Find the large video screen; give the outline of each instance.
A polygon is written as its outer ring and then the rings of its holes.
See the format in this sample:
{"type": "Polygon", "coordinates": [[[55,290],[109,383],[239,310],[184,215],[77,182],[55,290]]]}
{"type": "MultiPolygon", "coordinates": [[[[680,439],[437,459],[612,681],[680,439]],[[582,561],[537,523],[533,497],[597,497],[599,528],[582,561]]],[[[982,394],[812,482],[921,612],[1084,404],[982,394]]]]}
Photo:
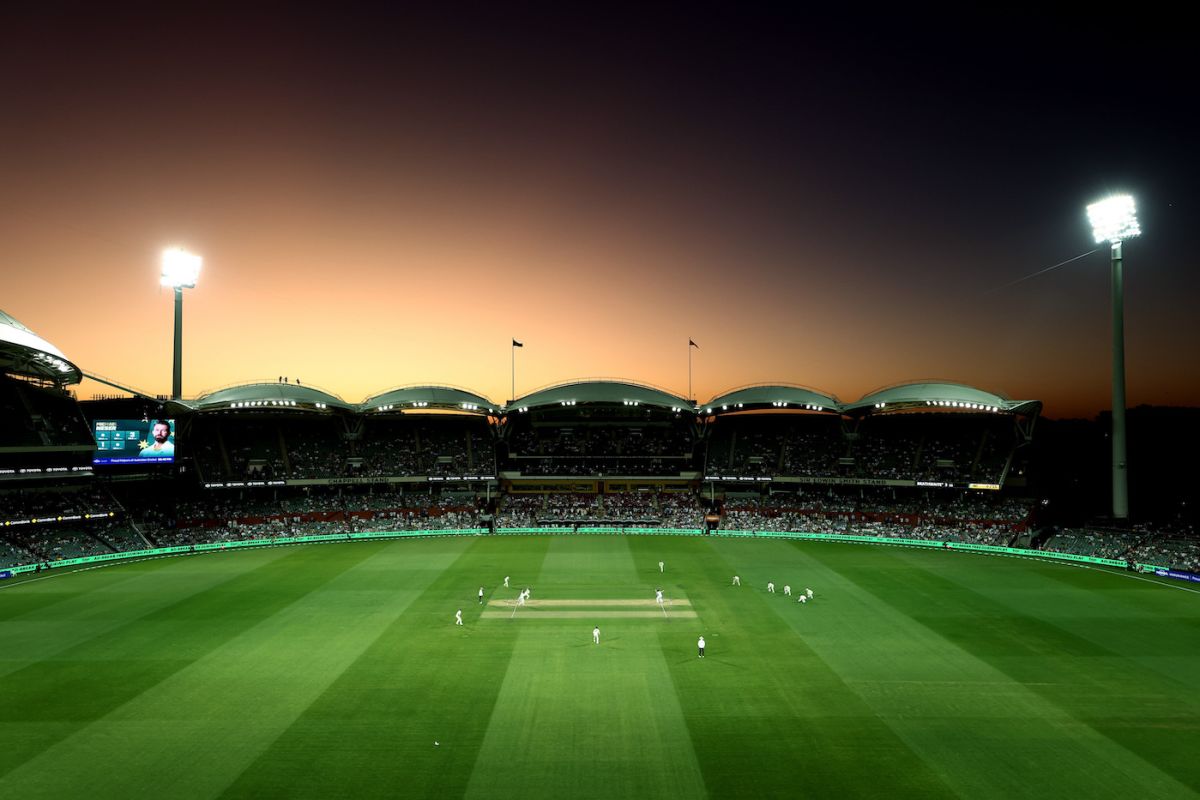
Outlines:
{"type": "Polygon", "coordinates": [[[148,420],[95,420],[93,433],[96,441],[96,450],[93,457],[93,464],[169,463],[174,461],[175,445],[175,419],[152,419],[148,420]]]}

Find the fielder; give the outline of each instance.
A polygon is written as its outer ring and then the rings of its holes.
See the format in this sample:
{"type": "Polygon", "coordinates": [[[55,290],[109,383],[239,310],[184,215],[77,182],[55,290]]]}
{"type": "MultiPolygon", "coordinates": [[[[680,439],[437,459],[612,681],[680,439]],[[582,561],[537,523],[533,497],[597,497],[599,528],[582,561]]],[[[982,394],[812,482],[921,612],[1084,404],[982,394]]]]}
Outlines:
{"type": "Polygon", "coordinates": [[[658,563],[660,569],[660,573],[664,573],[665,571],[665,566],[664,562],[660,560],[658,563]]]}
{"type": "Polygon", "coordinates": [[[812,599],[814,595],[813,594],[813,590],[812,592],[811,588],[806,588],[806,594],[809,599],[812,599]]]}
{"type": "Polygon", "coordinates": [[[773,582],[768,582],[767,587],[768,592],[771,593],[775,593],[775,586],[773,582]]]}
{"type": "Polygon", "coordinates": [[[660,589],[656,589],[656,595],[655,600],[658,605],[662,606],[664,603],[663,591],[660,589]]]}
{"type": "Polygon", "coordinates": [[[704,658],[705,654],[705,640],[703,635],[701,635],[698,640],[698,658],[704,658]]]}
{"type": "Polygon", "coordinates": [[[736,575],[734,575],[732,581],[732,585],[736,586],[740,586],[740,576],[736,575]]]}
{"type": "Polygon", "coordinates": [[[478,591],[478,600],[479,604],[483,604],[484,594],[484,587],[481,586],[478,591]]]}
{"type": "Polygon", "coordinates": [[[458,627],[463,625],[462,610],[460,609],[456,611],[455,619],[455,623],[458,627]]]}
{"type": "Polygon", "coordinates": [[[503,584],[505,588],[510,588],[509,584],[509,580],[510,580],[509,576],[505,576],[503,584]]]}
{"type": "Polygon", "coordinates": [[[790,585],[785,585],[784,588],[784,592],[785,596],[789,596],[790,597],[792,593],[790,585]]]}
{"type": "Polygon", "coordinates": [[[600,642],[600,630],[597,625],[593,630],[593,638],[594,644],[598,645],[600,642]]]}
{"type": "Polygon", "coordinates": [[[806,604],[808,597],[804,594],[800,594],[798,598],[798,602],[802,604],[806,604]]]}

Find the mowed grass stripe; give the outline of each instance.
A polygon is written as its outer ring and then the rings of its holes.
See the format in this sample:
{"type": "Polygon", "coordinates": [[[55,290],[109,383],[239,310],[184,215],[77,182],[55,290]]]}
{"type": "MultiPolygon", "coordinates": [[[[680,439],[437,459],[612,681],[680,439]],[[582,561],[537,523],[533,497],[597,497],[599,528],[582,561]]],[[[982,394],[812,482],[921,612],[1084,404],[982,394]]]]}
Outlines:
{"type": "MultiPolygon", "coordinates": [[[[588,794],[734,795],[905,796],[1194,796],[1187,777],[1198,745],[1192,676],[1200,673],[1195,597],[1111,575],[1029,562],[887,547],[666,537],[499,537],[256,550],[159,562],[139,580],[126,580],[125,565],[20,587],[59,595],[54,601],[10,609],[24,653],[0,648],[0,665],[18,670],[35,661],[58,673],[40,689],[47,717],[13,690],[18,720],[0,710],[0,762],[18,766],[21,784],[0,778],[3,793],[111,796],[462,796],[516,792],[522,797],[561,796],[574,775],[588,794]],[[656,611],[659,619],[547,619],[531,625],[480,620],[481,612],[511,610],[476,602],[480,583],[487,599],[509,600],[528,584],[538,599],[652,598],[654,588],[691,600],[699,618],[663,620],[656,608],[611,606],[610,611],[656,611]],[[349,663],[321,688],[289,674],[288,666],[306,667],[304,648],[333,647],[329,660],[349,641],[349,663]],[[276,605],[308,569],[322,596],[285,605],[278,621],[255,604],[276,605]],[[613,720],[609,726],[641,737],[650,729],[671,746],[606,742],[585,725],[613,720]],[[278,663],[288,663],[266,672],[263,713],[243,684],[251,661],[278,663]],[[764,591],[767,580],[817,591],[809,606],[764,591]],[[347,570],[338,555],[395,548],[398,558],[372,557],[347,570]],[[407,592],[413,601],[392,621],[373,613],[407,592]],[[53,626],[67,621],[81,638],[57,648],[53,626]],[[709,658],[696,659],[695,639],[708,636],[709,658]],[[359,641],[360,618],[383,633],[359,641]],[[646,699],[649,710],[607,708],[646,699]],[[39,787],[27,779],[34,769],[50,777],[39,787]],[[152,768],[171,773],[146,788],[152,768]],[[467,626],[453,626],[454,609],[463,608],[467,626]],[[599,623],[603,644],[591,645],[591,627],[599,623]],[[278,559],[274,576],[255,559],[278,559]],[[204,580],[215,590],[187,599],[204,580]],[[298,697],[289,720],[278,707],[298,697]],[[447,561],[444,541],[463,548],[447,561]],[[43,647],[68,659],[35,657],[43,647]],[[232,676],[214,662],[232,659],[232,676]],[[735,571],[745,585],[728,586],[735,571]],[[74,596],[77,579],[90,588],[74,596]]],[[[551,610],[604,613],[604,607],[562,606],[551,610]]]]}
{"type": "MultiPolygon", "coordinates": [[[[641,620],[607,622],[597,616],[601,629],[601,645],[592,644],[592,619],[580,619],[580,623],[552,622],[532,627],[495,625],[494,629],[516,631],[517,640],[465,796],[490,799],[498,797],[647,798],[686,798],[706,796],[703,781],[655,631],[660,626],[641,620]]],[[[646,580],[634,564],[626,537],[566,537],[553,540],[534,590],[556,595],[574,591],[594,598],[597,584],[607,586],[613,593],[638,592],[646,580]]],[[[692,638],[692,632],[680,625],[680,642],[692,638]]]]}
{"type": "MultiPolygon", "coordinates": [[[[1130,579],[1125,574],[1052,563],[1015,570],[1010,561],[1002,565],[975,554],[958,553],[963,569],[942,570],[937,573],[948,581],[993,602],[1097,645],[1104,653],[1135,661],[1143,671],[1137,683],[1163,684],[1163,678],[1186,688],[1192,697],[1200,698],[1200,671],[1184,659],[1195,655],[1195,645],[1200,639],[1200,597],[1182,598],[1155,585],[1130,579]],[[1003,580],[980,581],[973,576],[982,569],[988,569],[989,577],[1003,573],[1003,580]],[[1055,603],[1043,602],[1048,588],[1054,589],[1055,603]]],[[[915,560],[905,558],[918,569],[929,570],[931,562],[915,560]]],[[[1200,712],[1200,700],[1190,706],[1193,713],[1200,712]]]]}
{"type": "MultiPolygon", "coordinates": [[[[109,592],[124,583],[168,567],[177,558],[157,558],[133,562],[109,564],[101,568],[82,570],[57,569],[51,572],[22,579],[23,575],[0,582],[0,621],[43,614],[59,603],[73,600],[84,594],[98,590],[109,592]]],[[[58,610],[49,611],[49,616],[58,615],[58,610]]]]}
{"type": "MultiPolygon", "coordinates": [[[[108,587],[87,575],[77,598],[37,611],[38,620],[21,620],[20,629],[12,630],[17,619],[0,626],[8,635],[0,668],[7,673],[0,682],[0,777],[185,666],[196,658],[177,645],[181,637],[195,637],[204,652],[212,648],[211,631],[190,629],[175,622],[175,615],[188,604],[223,606],[228,593],[238,593],[251,586],[272,587],[278,580],[270,566],[285,554],[278,552],[243,560],[232,566],[228,560],[203,558],[203,567],[180,560],[161,570],[136,570],[144,576],[131,582],[122,574],[127,567],[114,568],[115,583],[108,587]],[[56,625],[53,613],[69,618],[56,625]],[[174,571],[185,573],[172,580],[174,571]]],[[[229,622],[218,623],[223,631],[229,622]]],[[[74,577],[66,585],[75,586],[74,577]]]]}
{"type": "MultiPolygon", "coordinates": [[[[535,576],[549,543],[545,537],[466,538],[467,548],[422,588],[412,603],[263,751],[222,794],[227,797],[461,797],[475,761],[514,641],[512,628],[473,624],[479,607],[474,597],[479,585],[495,586],[505,574],[535,576]],[[452,624],[455,609],[463,608],[466,626],[452,624]]],[[[400,547],[421,543],[401,542],[400,547]]]]}
{"type": "Polygon", "coordinates": [[[256,551],[241,570],[229,570],[220,564],[223,555],[168,559],[115,566],[71,576],[57,576],[42,583],[30,584],[0,592],[0,610],[14,603],[24,609],[0,622],[0,678],[31,664],[65,654],[89,641],[98,640],[153,618],[156,613],[169,609],[244,576],[253,565],[270,572],[270,564],[287,556],[284,550],[256,551]],[[44,595],[54,597],[53,603],[31,605],[26,597],[44,595]]]}
{"type": "MultiPolygon", "coordinates": [[[[671,632],[659,630],[673,681],[711,797],[952,797],[955,793],[942,780],[936,768],[914,753],[807,644],[802,634],[778,621],[784,611],[801,620],[810,620],[817,609],[764,590],[768,578],[782,586],[790,548],[785,542],[747,542],[699,539],[680,540],[672,555],[679,581],[701,609],[701,630],[707,639],[707,658],[697,659],[694,636],[682,649],[671,632]],[[732,574],[742,575],[743,587],[730,586],[732,574]]],[[[635,553],[651,544],[633,541],[635,553]]]]}
{"type": "Polygon", "coordinates": [[[1095,708],[1123,709],[1136,714],[1137,702],[1130,704],[1122,696],[1129,686],[1114,673],[1112,684],[1098,678],[1112,670],[1111,655],[1100,646],[993,602],[938,573],[939,568],[966,570],[974,582],[1004,586],[1006,569],[1002,560],[971,562],[936,553],[915,564],[908,553],[890,548],[863,549],[849,557],[824,545],[797,545],[798,550],[827,566],[834,591],[844,590],[861,609],[857,616],[864,636],[849,642],[836,635],[813,643],[833,666],[853,672],[859,682],[852,683],[885,720],[917,750],[938,763],[964,795],[1003,797],[1027,791],[1032,784],[1048,794],[1167,797],[1190,793],[1168,770],[1099,733],[1079,711],[1079,703],[1095,708]],[[869,654],[871,643],[901,640],[910,644],[897,650],[895,661],[909,666],[903,677],[893,673],[886,658],[869,654]],[[960,684],[933,683],[956,675],[960,684]]]}
{"type": "MultiPolygon", "coordinates": [[[[258,583],[256,570],[227,586],[231,590],[194,598],[181,606],[176,625],[184,646],[207,651],[152,686],[139,686],[137,694],[10,772],[2,784],[21,797],[211,796],[222,788],[308,704],[408,601],[407,592],[342,592],[327,588],[343,576],[353,586],[353,569],[383,554],[386,544],[296,549],[273,573],[273,580],[258,583]],[[209,644],[199,645],[188,638],[198,634],[209,644]]],[[[112,646],[139,649],[145,643],[112,637],[112,646]]],[[[225,565],[236,571],[240,555],[230,554],[225,565]]],[[[159,641],[159,648],[169,653],[171,641],[159,641]]]]}

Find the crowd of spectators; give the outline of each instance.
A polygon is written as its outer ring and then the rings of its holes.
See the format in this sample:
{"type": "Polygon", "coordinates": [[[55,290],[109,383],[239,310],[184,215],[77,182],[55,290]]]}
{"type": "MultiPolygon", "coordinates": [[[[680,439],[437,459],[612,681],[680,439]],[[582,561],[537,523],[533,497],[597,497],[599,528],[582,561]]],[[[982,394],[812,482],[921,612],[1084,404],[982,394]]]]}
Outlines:
{"type": "Polygon", "coordinates": [[[536,427],[513,431],[509,440],[506,469],[532,476],[676,476],[681,472],[694,469],[694,442],[689,430],[677,424],[665,425],[560,425],[536,427]]]}
{"type": "Polygon", "coordinates": [[[34,488],[15,488],[0,492],[0,525],[7,521],[47,518],[88,514],[103,514],[119,510],[119,506],[108,492],[96,486],[58,486],[34,488]]]}
{"type": "Polygon", "coordinates": [[[1200,573],[1200,540],[1192,526],[1168,526],[1143,538],[1123,557],[1131,561],[1154,564],[1174,569],[1200,573]]]}
{"type": "Polygon", "coordinates": [[[361,435],[349,433],[340,419],[324,417],[297,419],[238,417],[215,417],[199,420],[191,438],[197,465],[205,480],[269,480],[362,477],[383,477],[495,475],[495,448],[485,420],[474,417],[447,416],[436,418],[374,418],[365,422],[361,435]]]}
{"type": "Polygon", "coordinates": [[[1200,539],[1190,525],[1158,525],[1136,524],[1128,528],[1116,529],[1095,527],[1069,528],[1056,531],[1042,546],[1043,550],[1157,565],[1195,572],[1200,571],[1200,539]]]}
{"type": "Polygon", "coordinates": [[[980,494],[936,494],[924,493],[901,496],[890,490],[864,490],[856,492],[838,492],[830,490],[822,492],[777,493],[765,496],[730,497],[726,499],[721,521],[723,530],[824,533],[949,541],[996,545],[1007,545],[1025,528],[1031,505],[1026,501],[980,494]]]}
{"type": "Polygon", "coordinates": [[[922,481],[999,483],[1016,443],[1009,418],[986,415],[907,414],[867,418],[858,430],[844,435],[837,420],[817,415],[738,417],[718,418],[708,448],[707,475],[766,476],[843,477],[922,481]]]}
{"type": "Polygon", "coordinates": [[[375,531],[472,529],[480,526],[480,510],[475,498],[424,492],[345,492],[328,489],[301,491],[252,499],[214,493],[177,502],[171,514],[156,512],[146,519],[149,535],[162,546],[321,534],[345,534],[375,531]]]}
{"type": "Polygon", "coordinates": [[[495,448],[486,421],[475,417],[446,416],[441,418],[400,419],[386,418],[369,420],[364,436],[357,448],[357,454],[361,460],[354,468],[354,474],[370,476],[404,476],[419,475],[452,476],[476,475],[491,476],[495,475],[495,448]]]}
{"type": "MultiPolygon", "coordinates": [[[[401,486],[315,487],[244,493],[203,492],[172,499],[139,489],[141,503],[124,505],[105,488],[95,485],[13,489],[0,492],[2,516],[21,523],[5,527],[0,535],[0,567],[160,546],[359,532],[489,528],[492,523],[486,499],[467,493],[406,491],[401,486]],[[85,513],[101,515],[95,520],[67,519],[85,513]],[[32,525],[29,518],[50,520],[32,525]]],[[[847,489],[809,488],[765,494],[730,494],[717,504],[721,530],[827,533],[1009,546],[1030,529],[1031,501],[987,492],[916,491],[877,487],[847,489]]],[[[706,509],[700,497],[692,492],[512,494],[501,496],[494,509],[496,529],[531,527],[656,527],[690,529],[703,528],[706,509]]],[[[1120,529],[1085,527],[1056,530],[1041,546],[1042,550],[1156,564],[1193,571],[1200,570],[1200,540],[1191,528],[1142,525],[1120,529]]]]}
{"type": "Polygon", "coordinates": [[[50,523],[6,528],[0,538],[0,568],[38,563],[118,552],[125,552],[144,548],[148,545],[127,520],[100,520],[94,523],[76,522],[65,524],[50,523]]]}
{"type": "Polygon", "coordinates": [[[1079,528],[1067,528],[1056,532],[1042,545],[1041,550],[1108,559],[1122,559],[1135,544],[1139,536],[1132,531],[1079,528]]]}
{"type": "Polygon", "coordinates": [[[553,493],[530,495],[513,495],[506,497],[496,513],[495,523],[496,529],[538,527],[658,527],[696,529],[703,525],[703,512],[697,497],[690,493],[628,493],[592,494],[553,493]]]}

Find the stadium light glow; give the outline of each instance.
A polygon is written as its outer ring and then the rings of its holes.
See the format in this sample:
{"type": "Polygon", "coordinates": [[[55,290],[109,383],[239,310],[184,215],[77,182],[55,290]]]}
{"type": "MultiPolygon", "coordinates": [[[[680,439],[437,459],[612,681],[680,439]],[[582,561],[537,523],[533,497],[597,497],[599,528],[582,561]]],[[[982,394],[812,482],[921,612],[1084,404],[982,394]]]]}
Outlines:
{"type": "Polygon", "coordinates": [[[1095,242],[1105,242],[1116,243],[1140,235],[1141,231],[1136,216],[1135,199],[1129,195],[1115,195],[1087,206],[1087,212],[1093,231],[1095,242]]]}
{"type": "Polygon", "coordinates": [[[202,265],[202,257],[190,253],[180,248],[170,248],[163,251],[161,262],[162,271],[160,282],[162,286],[176,288],[194,288],[202,265]]]}

